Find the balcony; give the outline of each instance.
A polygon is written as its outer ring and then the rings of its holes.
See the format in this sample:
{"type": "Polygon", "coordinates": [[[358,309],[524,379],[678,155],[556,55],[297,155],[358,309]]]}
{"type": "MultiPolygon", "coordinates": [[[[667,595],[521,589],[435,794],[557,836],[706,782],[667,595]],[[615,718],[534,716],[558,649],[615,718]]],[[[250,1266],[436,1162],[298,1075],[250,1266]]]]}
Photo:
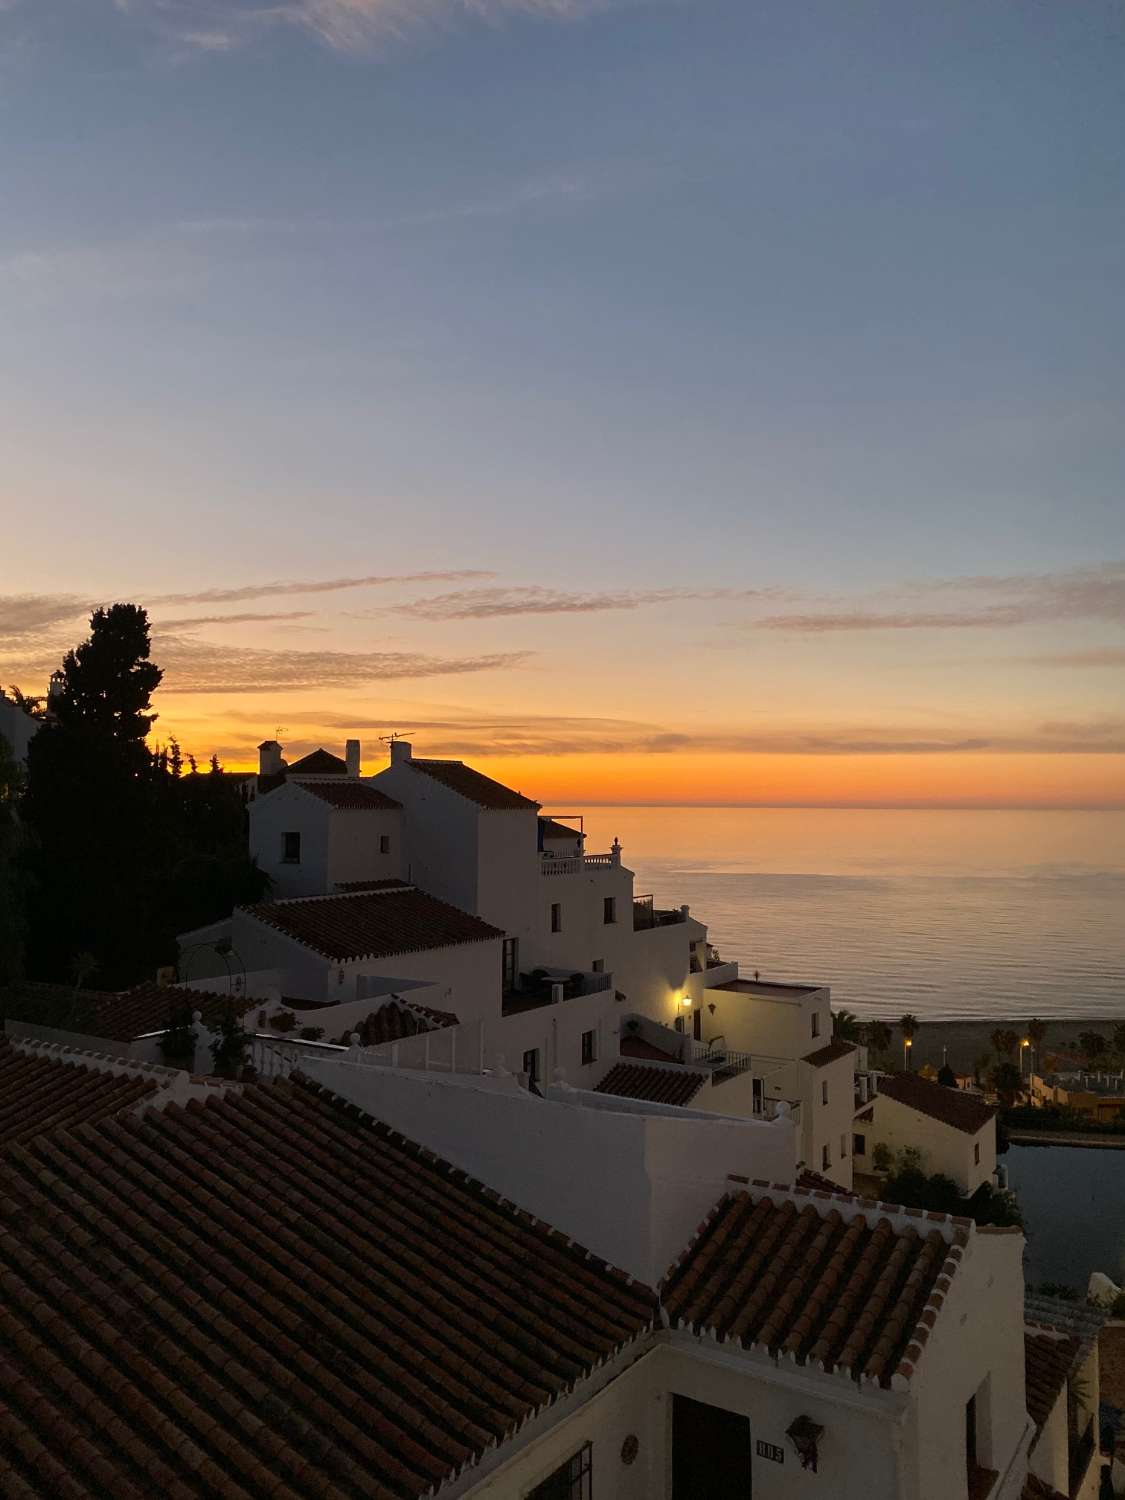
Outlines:
{"type": "Polygon", "coordinates": [[[633,906],[633,931],[644,931],[683,923],[688,919],[684,909],[656,909],[652,895],[644,895],[639,897],[634,897],[633,906]]]}
{"type": "Polygon", "coordinates": [[[558,857],[546,852],[540,856],[540,874],[545,877],[558,877],[582,873],[588,869],[600,869],[620,866],[620,853],[582,854],[558,857]]]}
{"type": "Polygon", "coordinates": [[[612,974],[566,970],[554,968],[537,968],[529,972],[519,974],[516,986],[503,996],[502,1013],[505,1017],[519,1014],[554,1004],[608,991],[612,988],[613,978],[612,974]]]}

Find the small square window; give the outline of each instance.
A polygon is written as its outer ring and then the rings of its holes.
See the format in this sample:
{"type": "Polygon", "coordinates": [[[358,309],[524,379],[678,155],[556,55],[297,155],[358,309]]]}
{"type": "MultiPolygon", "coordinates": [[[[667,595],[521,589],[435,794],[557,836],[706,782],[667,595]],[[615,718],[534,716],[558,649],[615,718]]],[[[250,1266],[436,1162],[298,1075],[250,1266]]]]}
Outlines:
{"type": "Polygon", "coordinates": [[[551,931],[556,934],[562,930],[561,903],[552,903],[550,910],[551,931]]]}
{"type": "Polygon", "coordinates": [[[585,1066],[594,1063],[597,1055],[596,1042],[596,1030],[591,1029],[583,1032],[581,1036],[581,1063],[585,1066]]]}
{"type": "Polygon", "coordinates": [[[811,1035],[815,1040],[820,1034],[820,1021],[819,1014],[814,1012],[811,1018],[811,1035]]]}
{"type": "Polygon", "coordinates": [[[592,972],[600,974],[604,972],[604,959],[594,959],[591,966],[592,972]]]}
{"type": "Polygon", "coordinates": [[[822,1105],[828,1105],[828,1081],[822,1081],[821,1088],[822,1105]]]}
{"type": "Polygon", "coordinates": [[[299,864],[301,860],[301,832],[284,832],[282,836],[282,863],[299,864]]]}
{"type": "Polygon", "coordinates": [[[866,1154],[866,1142],[864,1134],[856,1133],[853,1136],[853,1155],[858,1156],[862,1156],[866,1154]]]}
{"type": "Polygon", "coordinates": [[[605,897],[603,900],[603,923],[607,926],[616,922],[616,897],[605,897]]]}
{"type": "Polygon", "coordinates": [[[389,835],[380,835],[379,840],[379,850],[380,854],[388,854],[390,851],[390,839],[389,835]]]}

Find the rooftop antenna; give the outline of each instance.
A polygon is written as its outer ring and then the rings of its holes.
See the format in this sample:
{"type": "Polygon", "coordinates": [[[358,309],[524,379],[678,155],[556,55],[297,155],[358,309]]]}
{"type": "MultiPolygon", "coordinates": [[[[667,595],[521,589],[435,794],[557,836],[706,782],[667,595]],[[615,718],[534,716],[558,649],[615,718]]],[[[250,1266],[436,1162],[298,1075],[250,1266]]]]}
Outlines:
{"type": "Polygon", "coordinates": [[[390,744],[405,737],[405,735],[416,732],[413,730],[405,731],[393,731],[387,735],[383,735],[378,737],[381,742],[390,744]]]}

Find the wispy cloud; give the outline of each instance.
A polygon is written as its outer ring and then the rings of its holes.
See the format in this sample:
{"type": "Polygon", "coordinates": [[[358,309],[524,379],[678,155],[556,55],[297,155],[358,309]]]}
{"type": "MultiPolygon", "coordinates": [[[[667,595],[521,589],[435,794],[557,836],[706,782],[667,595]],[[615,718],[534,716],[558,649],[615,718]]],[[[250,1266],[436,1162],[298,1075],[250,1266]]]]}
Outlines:
{"type": "Polygon", "coordinates": [[[424,33],[440,34],[468,21],[496,26],[517,18],[571,23],[622,4],[638,4],[641,0],[279,0],[273,4],[252,0],[133,0],[117,9],[155,24],[174,45],[204,52],[222,52],[251,43],[268,33],[282,28],[301,32],[340,53],[367,54],[424,33]]]}
{"type": "Polygon", "coordinates": [[[1032,665],[1065,668],[1125,668],[1125,648],[1095,648],[1093,649],[1031,656],[1018,659],[1032,665]]]}
{"type": "Polygon", "coordinates": [[[154,656],[165,669],[164,694],[237,693],[260,693],[345,687],[360,688],[371,682],[398,679],[417,679],[514,669],[528,659],[529,652],[517,652],[458,657],[442,657],[418,653],[240,648],[208,643],[182,636],[158,634],[154,639],[154,656]]]}
{"type": "Polygon", "coordinates": [[[152,621],[152,629],[163,632],[190,630],[197,627],[216,625],[230,625],[271,622],[290,622],[314,618],[313,611],[286,611],[282,612],[252,612],[206,615],[173,619],[161,619],[152,621]]]}
{"type": "Polygon", "coordinates": [[[432,621],[445,621],[498,618],[521,615],[582,614],[634,609],[675,602],[713,600],[750,600],[776,596],[765,590],[716,588],[712,589],[669,588],[652,590],[623,590],[615,592],[568,591],[533,585],[534,586],[462,590],[386,607],[377,612],[399,614],[432,621]]]}
{"type": "Polygon", "coordinates": [[[872,596],[850,607],[763,616],[756,623],[757,628],[805,634],[841,632],[1003,628],[1067,621],[1096,620],[1125,624],[1125,562],[1114,561],[1102,565],[1034,575],[980,576],[922,582],[894,591],[901,599],[912,601],[941,594],[951,600],[947,608],[871,608],[872,596]],[[987,602],[978,602],[982,594],[995,596],[987,602]]]}
{"type": "Polygon", "coordinates": [[[148,595],[147,602],[152,605],[178,605],[234,603],[263,598],[327,593],[360,588],[424,582],[446,582],[494,577],[492,572],[481,570],[452,570],[396,575],[368,575],[319,580],[274,581],[230,587],[212,588],[189,592],[148,595]]]}
{"type": "Polygon", "coordinates": [[[20,644],[60,625],[78,619],[88,609],[88,605],[77,596],[65,594],[59,595],[24,594],[0,596],[0,647],[20,644]]]}

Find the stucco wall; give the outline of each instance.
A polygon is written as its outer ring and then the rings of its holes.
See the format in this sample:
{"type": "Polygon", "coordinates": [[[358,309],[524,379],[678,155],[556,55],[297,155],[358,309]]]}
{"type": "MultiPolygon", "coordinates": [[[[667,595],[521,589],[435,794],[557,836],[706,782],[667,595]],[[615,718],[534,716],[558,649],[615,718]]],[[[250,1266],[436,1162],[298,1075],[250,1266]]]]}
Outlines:
{"type": "Polygon", "coordinates": [[[853,1140],[855,1057],[854,1052],[816,1069],[803,1061],[799,1066],[802,1138],[806,1166],[851,1189],[853,1177],[852,1147],[853,1140]],[[823,1104],[823,1086],[827,1084],[828,1104],[823,1104]],[[828,1148],[828,1164],[824,1159],[824,1147],[828,1148]]]}
{"type": "Polygon", "coordinates": [[[39,727],[38,722],[30,718],[7,699],[0,697],[0,734],[7,743],[15,760],[21,763],[26,760],[27,748],[31,739],[39,727]]]}
{"type": "Polygon", "coordinates": [[[832,1041],[830,993],[827,988],[783,998],[717,989],[708,989],[704,998],[708,1004],[715,1003],[714,1026],[726,1035],[729,1046],[738,1050],[757,1052],[780,1058],[801,1058],[832,1041]],[[818,1036],[811,1034],[814,1014],[818,1022],[818,1036]]]}
{"type": "Polygon", "coordinates": [[[330,813],[326,893],[341,883],[403,878],[403,814],[396,810],[354,810],[332,809],[330,813]],[[383,836],[390,840],[387,854],[380,853],[380,840],[383,836]]]}
{"type": "Polygon", "coordinates": [[[1030,1433],[1025,1400],[1022,1254],[1025,1240],[1020,1232],[974,1232],[949,1285],[941,1311],[915,1369],[912,1384],[916,1399],[904,1438],[908,1471],[916,1477],[916,1488],[907,1491],[903,1500],[943,1500],[966,1493],[965,1411],[968,1401],[988,1382],[978,1401],[978,1454],[981,1464],[1008,1476],[1013,1487],[1000,1492],[1018,1494],[1030,1433]]]}
{"type": "Polygon", "coordinates": [[[403,763],[391,765],[369,780],[372,785],[403,804],[404,876],[426,891],[467,911],[477,912],[478,808],[434,779],[403,763]]]}
{"type": "Polygon", "coordinates": [[[329,830],[331,811],[329,806],[294,785],[286,784],[252,802],[249,809],[249,848],[261,868],[273,880],[273,897],[280,899],[304,895],[326,894],[329,889],[329,830]],[[299,865],[283,862],[283,837],[286,832],[299,832],[301,836],[301,855],[299,865]]]}
{"type": "Polygon", "coordinates": [[[780,1179],[792,1154],[792,1127],[786,1124],[652,1117],[564,1105],[530,1095],[511,1080],[460,1080],[364,1067],[337,1060],[310,1060],[307,1070],[337,1092],[464,1169],[610,1262],[654,1285],[725,1190],[731,1173],[780,1179]]]}
{"type": "Polygon", "coordinates": [[[910,1148],[921,1152],[923,1170],[930,1174],[941,1173],[951,1178],[969,1196],[982,1184],[992,1180],[996,1164],[996,1121],[990,1121],[975,1135],[968,1134],[909,1107],[890,1097],[876,1094],[873,1098],[873,1121],[856,1123],[855,1130],[865,1136],[866,1153],[858,1162],[860,1170],[871,1171],[875,1145],[884,1144],[894,1153],[910,1148]],[[974,1163],[974,1145],[980,1145],[980,1163],[974,1163]]]}

